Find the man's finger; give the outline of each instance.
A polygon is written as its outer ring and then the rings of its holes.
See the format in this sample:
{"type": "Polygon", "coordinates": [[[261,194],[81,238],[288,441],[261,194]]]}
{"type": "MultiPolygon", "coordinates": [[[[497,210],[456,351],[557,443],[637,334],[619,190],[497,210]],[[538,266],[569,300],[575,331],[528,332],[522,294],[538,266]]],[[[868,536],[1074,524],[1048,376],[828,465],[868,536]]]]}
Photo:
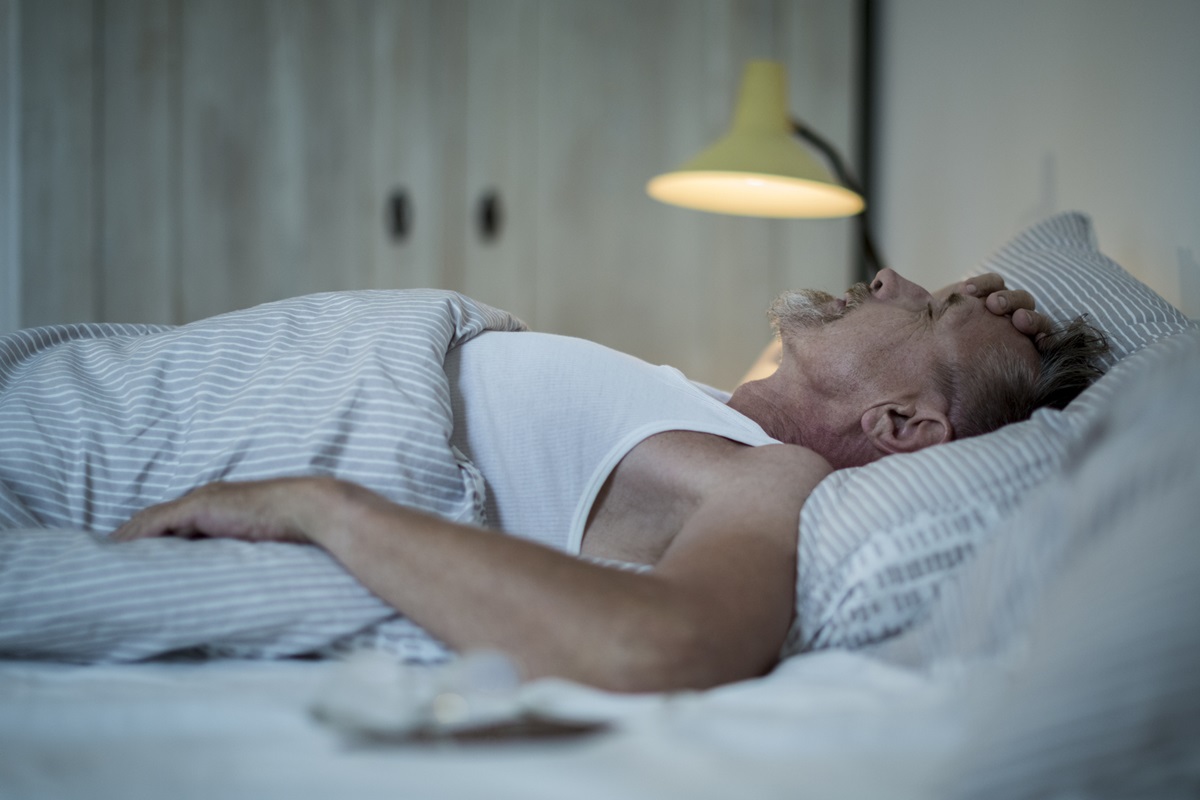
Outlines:
{"type": "Polygon", "coordinates": [[[1053,325],[1050,319],[1044,315],[1023,307],[1012,314],[1012,322],[1019,331],[1031,337],[1036,341],[1045,335],[1051,332],[1053,325]]]}
{"type": "Polygon", "coordinates": [[[119,528],[108,538],[112,541],[121,542],[126,542],[151,536],[153,532],[152,528],[146,524],[145,517],[140,514],[134,517],[119,528]]]}
{"type": "Polygon", "coordinates": [[[181,501],[175,501],[145,508],[137,513],[128,521],[114,532],[108,539],[115,541],[122,542],[162,535],[174,528],[175,521],[171,518],[180,516],[177,511],[181,501]]]}
{"type": "Polygon", "coordinates": [[[1022,290],[1003,290],[988,295],[985,299],[985,303],[990,311],[997,314],[1011,314],[1020,309],[1032,310],[1036,309],[1036,302],[1029,292],[1022,290]]]}
{"type": "Polygon", "coordinates": [[[966,279],[963,283],[963,290],[966,294],[977,297],[984,297],[1005,289],[1005,285],[1003,277],[996,273],[985,273],[978,276],[966,279]]]}

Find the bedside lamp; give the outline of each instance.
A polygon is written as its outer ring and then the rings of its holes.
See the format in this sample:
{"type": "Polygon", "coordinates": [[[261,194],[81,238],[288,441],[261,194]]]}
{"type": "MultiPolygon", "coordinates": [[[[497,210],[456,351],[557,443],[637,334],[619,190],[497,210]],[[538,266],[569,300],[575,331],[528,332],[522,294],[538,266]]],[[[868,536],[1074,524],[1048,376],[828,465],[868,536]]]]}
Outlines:
{"type": "Polygon", "coordinates": [[[676,170],[654,177],[647,185],[648,195],[662,202],[700,210],[748,216],[829,218],[849,216],[861,212],[865,204],[859,193],[838,184],[828,170],[818,163],[795,138],[795,129],[786,112],[786,75],[780,62],[752,61],[745,68],[732,125],[724,137],[676,170]]]}
{"type": "MultiPolygon", "coordinates": [[[[781,218],[836,218],[862,213],[866,207],[861,192],[834,148],[808,127],[791,119],[786,111],[786,76],[783,64],[772,61],[750,61],[745,68],[732,124],[725,136],[674,171],[659,175],[650,180],[645,188],[649,196],[664,203],[711,212],[747,216],[781,218]],[[796,137],[802,138],[824,155],[837,179],[802,146],[796,137]]],[[[865,255],[877,270],[881,265],[863,223],[865,255]]]]}

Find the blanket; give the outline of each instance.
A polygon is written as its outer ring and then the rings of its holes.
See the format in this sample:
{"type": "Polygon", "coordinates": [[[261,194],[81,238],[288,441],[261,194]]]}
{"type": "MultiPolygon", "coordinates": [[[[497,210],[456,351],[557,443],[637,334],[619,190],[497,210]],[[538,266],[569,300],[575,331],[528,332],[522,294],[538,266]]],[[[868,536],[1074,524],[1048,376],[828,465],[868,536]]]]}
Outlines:
{"type": "Polygon", "coordinates": [[[396,502],[466,524],[485,524],[483,476],[449,444],[453,421],[448,384],[442,365],[446,351],[485,330],[523,330],[519,319],[452,292],[371,291],[315,295],[272,303],[178,327],[84,324],[26,330],[0,338],[0,654],[85,661],[122,661],[196,649],[225,655],[275,657],[350,645],[363,637],[412,661],[443,658],[446,649],[373,596],[319,549],[284,544],[265,546],[229,541],[108,543],[104,537],[138,510],[214,480],[249,480],[293,474],[328,475],[359,483],[396,502]]]}

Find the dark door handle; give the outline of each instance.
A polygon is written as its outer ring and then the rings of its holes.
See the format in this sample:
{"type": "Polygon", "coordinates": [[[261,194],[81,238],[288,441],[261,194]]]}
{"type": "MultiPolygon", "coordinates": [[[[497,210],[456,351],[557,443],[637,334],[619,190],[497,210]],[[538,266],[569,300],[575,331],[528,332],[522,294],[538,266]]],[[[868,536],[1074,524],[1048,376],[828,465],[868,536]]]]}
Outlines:
{"type": "Polygon", "coordinates": [[[477,205],[476,218],[479,237],[484,243],[492,243],[499,239],[503,224],[503,209],[499,192],[493,189],[489,189],[483,193],[477,205]]]}
{"type": "Polygon", "coordinates": [[[392,192],[387,202],[386,221],[388,230],[392,240],[397,243],[405,241],[411,233],[413,222],[413,209],[406,190],[402,187],[399,187],[392,192]]]}

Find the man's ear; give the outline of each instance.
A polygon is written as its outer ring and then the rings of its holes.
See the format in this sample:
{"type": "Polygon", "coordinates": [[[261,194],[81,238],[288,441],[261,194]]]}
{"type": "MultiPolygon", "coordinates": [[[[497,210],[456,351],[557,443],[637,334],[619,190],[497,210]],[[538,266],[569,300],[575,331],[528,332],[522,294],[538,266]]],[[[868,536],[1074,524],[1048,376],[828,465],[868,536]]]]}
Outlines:
{"type": "Polygon", "coordinates": [[[861,421],[863,432],[874,448],[884,454],[915,452],[930,446],[950,441],[954,436],[948,418],[938,410],[918,405],[889,402],[870,407],[863,415],[861,421]]]}

